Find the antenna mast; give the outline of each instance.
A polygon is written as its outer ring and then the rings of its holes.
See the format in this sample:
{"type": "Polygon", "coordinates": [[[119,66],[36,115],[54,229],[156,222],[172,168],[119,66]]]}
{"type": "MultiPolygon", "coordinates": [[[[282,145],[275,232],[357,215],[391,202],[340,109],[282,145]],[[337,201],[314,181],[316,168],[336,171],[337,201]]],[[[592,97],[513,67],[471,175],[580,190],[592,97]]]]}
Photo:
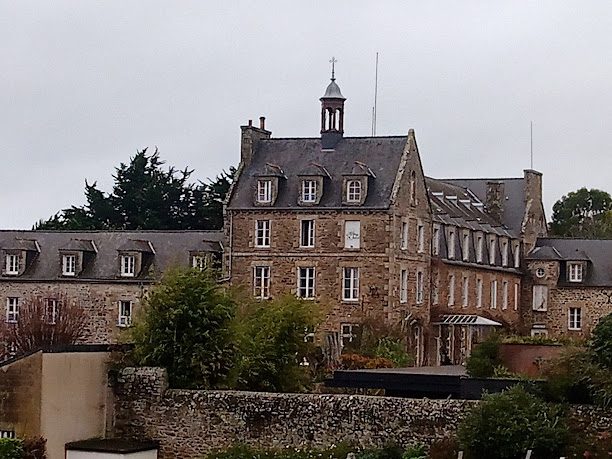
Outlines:
{"type": "Polygon", "coordinates": [[[374,101],[374,105],[372,109],[372,136],[374,137],[376,134],[376,130],[377,102],[377,98],[378,76],[378,62],[379,54],[377,51],[376,55],[375,74],[375,84],[374,101]]]}
{"type": "Polygon", "coordinates": [[[533,121],[531,121],[530,124],[530,168],[533,169],[533,121]]]}

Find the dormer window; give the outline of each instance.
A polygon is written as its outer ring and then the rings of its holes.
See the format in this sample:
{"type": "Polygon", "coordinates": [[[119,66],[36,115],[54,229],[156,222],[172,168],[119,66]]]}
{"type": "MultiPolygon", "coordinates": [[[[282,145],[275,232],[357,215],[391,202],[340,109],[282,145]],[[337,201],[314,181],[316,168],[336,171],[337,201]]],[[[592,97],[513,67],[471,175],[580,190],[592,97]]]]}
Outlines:
{"type": "Polygon", "coordinates": [[[357,203],[361,202],[362,194],[362,185],[360,180],[347,180],[346,191],[347,202],[352,203],[357,203]]]}
{"type": "Polygon", "coordinates": [[[304,180],[302,183],[302,201],[305,203],[315,203],[317,196],[317,182],[314,180],[304,180]]]}
{"type": "Polygon", "coordinates": [[[76,270],[77,258],[75,254],[66,254],[62,256],[62,276],[76,276],[76,270]]]}
{"type": "Polygon", "coordinates": [[[502,266],[506,267],[507,265],[508,267],[508,240],[504,239],[501,243],[501,252],[502,266]]]}
{"type": "Polygon", "coordinates": [[[5,267],[5,274],[10,275],[19,275],[19,260],[20,256],[16,254],[6,254],[5,267]]]}
{"type": "Polygon", "coordinates": [[[135,255],[121,255],[121,277],[135,277],[135,269],[136,259],[135,255]]]}
{"type": "Polygon", "coordinates": [[[495,265],[496,261],[496,236],[492,235],[489,240],[489,264],[491,265],[495,265]]]}
{"type": "Polygon", "coordinates": [[[192,268],[202,271],[207,268],[208,261],[206,256],[204,255],[193,255],[192,258],[192,268]]]}
{"type": "Polygon", "coordinates": [[[271,203],[272,199],[272,180],[258,180],[257,189],[257,202],[262,203],[271,203]]]}
{"type": "Polygon", "coordinates": [[[583,282],[583,264],[575,262],[568,262],[568,278],[569,282],[583,282]]]}

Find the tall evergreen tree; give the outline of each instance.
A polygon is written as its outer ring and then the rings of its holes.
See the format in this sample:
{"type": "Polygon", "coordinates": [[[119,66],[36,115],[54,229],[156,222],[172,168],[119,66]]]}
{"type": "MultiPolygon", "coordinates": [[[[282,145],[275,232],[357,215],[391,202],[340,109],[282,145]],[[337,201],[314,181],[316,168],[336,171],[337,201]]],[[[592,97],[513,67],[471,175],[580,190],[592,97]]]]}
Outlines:
{"type": "Polygon", "coordinates": [[[164,171],[164,162],[160,159],[158,150],[151,154],[147,154],[147,148],[137,152],[128,164],[121,163],[113,176],[114,184],[112,193],[108,194],[97,188],[97,183],[85,184],[86,205],[79,207],[73,206],[64,210],[44,221],[40,221],[35,225],[35,229],[60,229],[81,230],[104,229],[152,229],[169,230],[192,229],[219,229],[223,226],[222,204],[231,184],[235,171],[233,167],[228,172],[224,172],[208,183],[191,183],[190,178],[193,171],[188,169],[178,171],[173,166],[164,171]]]}
{"type": "Polygon", "coordinates": [[[581,188],[564,196],[554,204],[553,209],[552,221],[550,227],[552,233],[557,236],[570,237],[577,237],[590,239],[603,238],[612,238],[612,198],[609,193],[596,189],[581,188]]]}

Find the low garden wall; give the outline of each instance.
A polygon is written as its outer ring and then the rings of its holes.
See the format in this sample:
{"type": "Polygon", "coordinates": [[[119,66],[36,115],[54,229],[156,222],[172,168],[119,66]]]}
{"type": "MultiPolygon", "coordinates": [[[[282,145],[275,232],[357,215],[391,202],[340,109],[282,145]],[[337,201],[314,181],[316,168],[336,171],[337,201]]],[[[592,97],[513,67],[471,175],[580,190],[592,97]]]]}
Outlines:
{"type": "MultiPolygon", "coordinates": [[[[437,400],[327,394],[286,394],[228,391],[202,391],[169,389],[165,370],[158,368],[126,368],[117,375],[115,387],[114,435],[141,439],[146,438],[160,441],[160,458],[198,458],[210,451],[240,443],[264,447],[327,447],[342,442],[371,447],[393,442],[403,446],[416,442],[429,443],[455,433],[459,422],[469,409],[477,402],[464,400],[437,400]]],[[[601,413],[590,407],[578,407],[575,418],[589,430],[606,430],[612,421],[611,413],[601,413]]]]}

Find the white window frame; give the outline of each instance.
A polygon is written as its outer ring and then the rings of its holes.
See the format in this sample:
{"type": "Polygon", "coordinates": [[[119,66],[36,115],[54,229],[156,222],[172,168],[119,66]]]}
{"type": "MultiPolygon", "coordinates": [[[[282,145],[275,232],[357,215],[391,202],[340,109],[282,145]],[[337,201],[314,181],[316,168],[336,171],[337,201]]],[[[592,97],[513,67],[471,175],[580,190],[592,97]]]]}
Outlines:
{"type": "Polygon", "coordinates": [[[354,328],[356,325],[348,323],[340,323],[340,343],[341,347],[347,346],[345,340],[350,344],[356,337],[354,330],[354,328]]]}
{"type": "Polygon", "coordinates": [[[19,312],[20,302],[18,297],[7,297],[6,304],[6,323],[18,323],[19,319],[19,312]]]}
{"type": "Polygon", "coordinates": [[[19,275],[19,266],[20,256],[17,254],[6,254],[5,263],[5,274],[10,275],[19,275]]]}
{"type": "Polygon", "coordinates": [[[360,180],[348,180],[346,186],[346,198],[347,202],[352,203],[357,203],[361,202],[362,196],[362,184],[360,180]]]}
{"type": "Polygon", "coordinates": [[[44,300],[45,312],[45,322],[50,325],[55,325],[57,322],[60,304],[60,301],[56,298],[47,298],[44,300]]]}
{"type": "Polygon", "coordinates": [[[484,237],[483,233],[477,233],[476,238],[476,262],[478,263],[482,263],[483,261],[484,237]]]}
{"type": "Polygon", "coordinates": [[[436,256],[439,255],[440,237],[440,226],[436,224],[434,224],[432,232],[432,255],[436,256]]]}
{"type": "Polygon", "coordinates": [[[121,255],[121,277],[135,277],[135,273],[136,257],[135,255],[121,255]]]}
{"type": "Polygon", "coordinates": [[[496,261],[496,254],[497,250],[496,237],[493,235],[489,237],[489,264],[491,265],[495,265],[496,261]]]}
{"type": "Polygon", "coordinates": [[[344,245],[345,249],[357,250],[361,248],[361,221],[357,220],[346,220],[344,223],[344,245]],[[353,230],[349,229],[353,227],[353,230]],[[356,230],[356,232],[353,231],[356,230]]]}
{"type": "Polygon", "coordinates": [[[62,257],[62,276],[76,276],[76,266],[77,256],[74,254],[63,254],[62,257]]]}
{"type": "Polygon", "coordinates": [[[271,220],[255,220],[255,248],[270,248],[271,232],[271,220]]]}
{"type": "Polygon", "coordinates": [[[483,287],[484,283],[482,278],[477,278],[476,283],[476,307],[478,308],[482,308],[483,296],[483,287]]]}
{"type": "Polygon", "coordinates": [[[548,330],[545,328],[537,328],[535,327],[531,329],[530,336],[533,337],[548,337],[548,330]]]}
{"type": "Polygon", "coordinates": [[[516,241],[514,244],[514,250],[513,248],[514,256],[514,267],[516,268],[520,268],[520,242],[516,241]]]}
{"type": "Polygon", "coordinates": [[[418,253],[423,253],[425,250],[425,229],[423,223],[419,222],[417,225],[417,243],[418,253]]]}
{"type": "Polygon", "coordinates": [[[118,327],[130,327],[132,323],[133,307],[133,301],[127,300],[118,300],[118,327]],[[128,309],[124,308],[127,304],[128,309]]]}
{"type": "Polygon", "coordinates": [[[315,299],[315,288],[316,272],[315,267],[310,266],[306,267],[297,267],[297,297],[304,299],[315,299]]]}
{"type": "Polygon", "coordinates": [[[268,299],[270,296],[271,270],[271,266],[266,265],[253,266],[253,293],[255,298],[262,299],[268,299]]]}
{"type": "Polygon", "coordinates": [[[316,202],[317,194],[317,180],[302,180],[302,202],[307,203],[312,203],[316,202]]]}
{"type": "Polygon", "coordinates": [[[501,256],[502,266],[504,267],[508,266],[508,250],[509,246],[508,241],[507,239],[503,239],[501,243],[501,256]]]}
{"type": "Polygon", "coordinates": [[[568,330],[578,331],[582,329],[582,308],[578,307],[568,307],[568,330]]]}
{"type": "Polygon", "coordinates": [[[470,234],[469,230],[467,230],[463,232],[462,237],[462,257],[463,261],[469,261],[469,257],[470,253],[469,248],[470,234]]]}
{"type": "Polygon", "coordinates": [[[408,222],[406,221],[402,221],[401,226],[400,242],[400,246],[401,250],[407,250],[408,248],[409,229],[408,222]]]}
{"type": "Polygon", "coordinates": [[[583,281],[583,276],[584,268],[582,263],[578,262],[568,262],[568,281],[574,283],[578,283],[583,281]]]}
{"type": "Polygon", "coordinates": [[[462,307],[468,307],[469,303],[469,277],[464,275],[462,279],[462,307]]]}
{"type": "Polygon", "coordinates": [[[424,301],[424,273],[423,271],[419,269],[416,274],[416,304],[418,305],[423,303],[424,301]]]}
{"type": "Polygon", "coordinates": [[[448,306],[454,306],[455,302],[455,275],[453,274],[449,274],[448,281],[448,306]]]}
{"type": "Polygon", "coordinates": [[[497,309],[498,284],[498,280],[492,280],[490,284],[490,309],[497,309]]]}
{"type": "Polygon", "coordinates": [[[408,270],[406,269],[401,269],[400,272],[400,303],[404,304],[408,302],[408,270]]]}
{"type": "Polygon", "coordinates": [[[533,285],[532,290],[532,311],[539,311],[543,312],[547,311],[548,295],[548,287],[544,285],[533,285]],[[542,301],[538,304],[538,296],[542,301]],[[540,291],[540,293],[536,292],[540,291]]]}
{"type": "Polygon", "coordinates": [[[272,197],[272,180],[258,180],[257,185],[257,202],[262,203],[271,203],[272,197]]]}
{"type": "Polygon", "coordinates": [[[208,257],[205,255],[193,255],[192,258],[192,268],[202,271],[206,269],[208,265],[208,257]]]}
{"type": "Polygon", "coordinates": [[[305,219],[300,221],[300,238],[299,243],[301,248],[315,248],[315,219],[305,219]]]}
{"type": "Polygon", "coordinates": [[[516,311],[518,310],[519,300],[519,284],[515,282],[514,285],[514,310],[516,311]]]}
{"type": "Polygon", "coordinates": [[[440,276],[439,271],[435,270],[432,274],[432,296],[431,300],[433,305],[437,305],[439,302],[439,290],[440,276]]]}
{"type": "Polygon", "coordinates": [[[456,232],[455,228],[449,228],[448,231],[448,247],[447,254],[449,259],[455,259],[456,243],[456,232]]]}
{"type": "Polygon", "coordinates": [[[359,301],[359,267],[343,267],[342,297],[343,301],[348,302],[352,302],[359,301]]]}
{"type": "Polygon", "coordinates": [[[509,284],[507,280],[503,280],[502,283],[502,310],[506,310],[508,308],[509,294],[509,284]]]}

